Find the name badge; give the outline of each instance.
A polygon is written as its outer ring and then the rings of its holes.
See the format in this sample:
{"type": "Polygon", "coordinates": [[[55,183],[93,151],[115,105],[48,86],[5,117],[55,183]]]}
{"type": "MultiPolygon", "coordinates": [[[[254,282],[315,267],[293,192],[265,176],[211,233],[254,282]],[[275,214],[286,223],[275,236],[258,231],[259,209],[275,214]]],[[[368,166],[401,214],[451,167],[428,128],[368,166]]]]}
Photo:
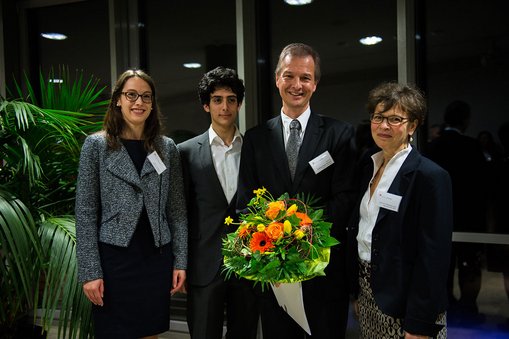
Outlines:
{"type": "Polygon", "coordinates": [[[313,170],[316,175],[334,163],[334,161],[328,151],[325,151],[325,152],[319,155],[315,158],[310,161],[309,162],[309,163],[313,170]]]}
{"type": "Polygon", "coordinates": [[[399,210],[399,206],[402,198],[402,196],[400,196],[386,192],[379,192],[377,198],[377,203],[379,207],[385,208],[389,210],[397,212],[399,210]]]}
{"type": "Polygon", "coordinates": [[[156,151],[155,151],[150,154],[149,154],[147,158],[151,163],[159,175],[165,171],[166,169],[166,167],[159,156],[156,151]]]}

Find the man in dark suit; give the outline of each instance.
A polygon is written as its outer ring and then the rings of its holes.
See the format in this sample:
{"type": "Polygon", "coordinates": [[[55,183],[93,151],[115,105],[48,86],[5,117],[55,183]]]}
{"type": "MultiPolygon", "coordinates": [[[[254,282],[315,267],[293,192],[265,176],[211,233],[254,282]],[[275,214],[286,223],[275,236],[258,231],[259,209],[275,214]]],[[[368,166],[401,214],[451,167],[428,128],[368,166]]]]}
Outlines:
{"type": "Polygon", "coordinates": [[[187,316],[190,333],[193,339],[222,339],[225,304],[226,302],[227,331],[226,338],[256,338],[257,311],[248,313],[254,315],[251,321],[242,317],[247,305],[255,303],[246,299],[252,296],[250,286],[245,282],[233,278],[225,282],[224,277],[221,273],[223,258],[221,251],[223,238],[228,230],[224,222],[226,216],[235,216],[235,206],[239,163],[242,144],[242,137],[235,124],[244,96],[244,85],[233,69],[219,67],[205,74],[199,83],[198,92],[204,110],[211,115],[211,127],[202,134],[178,145],[182,160],[188,213],[189,237],[187,316]],[[244,329],[246,322],[254,323],[250,332],[244,329]]]}
{"type": "MultiPolygon", "coordinates": [[[[354,129],[351,125],[326,117],[320,116],[311,111],[309,103],[320,79],[320,66],[318,54],[309,46],[299,43],[287,45],[281,52],[275,74],[275,81],[282,100],[282,110],[278,116],[247,131],[244,140],[239,175],[237,208],[242,211],[253,196],[253,190],[264,187],[276,198],[287,191],[292,196],[300,193],[309,194],[319,199],[319,205],[324,207],[327,220],[333,223],[331,234],[340,240],[341,244],[332,248],[330,263],[326,270],[327,277],[317,277],[304,282],[302,286],[305,309],[313,338],[344,338],[348,312],[347,280],[345,276],[346,238],[346,224],[353,205],[354,187],[354,167],[356,162],[354,129]],[[290,125],[297,125],[298,151],[296,166],[293,175],[285,150],[291,144],[290,125]]],[[[295,339],[304,337],[305,333],[279,306],[271,289],[267,291],[255,290],[260,306],[264,339],[283,338],[295,339]]]]}
{"type": "MultiPolygon", "coordinates": [[[[479,142],[475,139],[464,134],[469,124],[471,116],[470,104],[456,99],[445,108],[444,119],[445,128],[436,139],[431,142],[425,155],[448,171],[451,178],[453,191],[453,213],[454,221],[453,230],[457,232],[486,232],[486,195],[485,186],[486,162],[479,142]]],[[[450,308],[448,313],[450,322],[462,321],[468,324],[484,322],[484,316],[479,313],[476,301],[481,287],[481,272],[483,245],[471,243],[453,243],[449,276],[448,281],[448,289],[450,308]],[[458,280],[460,292],[460,299],[456,300],[453,294],[454,273],[456,268],[458,269],[458,280]]]]}

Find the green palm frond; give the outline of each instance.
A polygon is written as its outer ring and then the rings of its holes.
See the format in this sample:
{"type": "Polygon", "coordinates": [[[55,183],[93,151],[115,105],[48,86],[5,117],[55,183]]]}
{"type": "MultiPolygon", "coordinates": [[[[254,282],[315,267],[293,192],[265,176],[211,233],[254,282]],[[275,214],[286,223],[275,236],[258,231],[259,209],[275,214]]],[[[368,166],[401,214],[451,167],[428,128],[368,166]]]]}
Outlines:
{"type": "Polygon", "coordinates": [[[37,308],[42,310],[42,326],[48,330],[59,311],[59,338],[87,338],[91,333],[91,306],[89,301],[85,298],[77,281],[75,246],[75,224],[73,216],[75,189],[81,142],[86,134],[99,130],[102,126],[101,121],[109,101],[100,99],[105,88],[98,88],[98,80],[92,77],[86,81],[81,70],[72,76],[66,67],[61,67],[56,74],[51,70],[46,77],[40,71],[38,87],[32,86],[26,73],[23,84],[15,81],[14,91],[7,90],[12,99],[0,98],[0,296],[2,303],[0,310],[0,333],[12,333],[17,321],[37,308]],[[63,79],[63,84],[47,81],[57,77],[63,79]]]}
{"type": "Polygon", "coordinates": [[[2,303],[0,318],[0,324],[9,324],[18,320],[13,315],[25,313],[34,306],[34,292],[37,288],[37,273],[42,257],[42,251],[37,233],[37,229],[29,210],[20,200],[15,198],[7,191],[0,189],[0,299],[2,303]]]}
{"type": "Polygon", "coordinates": [[[58,328],[58,336],[65,338],[76,338],[78,334],[90,333],[90,313],[91,305],[82,292],[77,278],[75,219],[71,216],[49,218],[42,222],[39,228],[42,246],[46,257],[44,273],[45,287],[40,305],[43,311],[42,322],[49,326],[54,318],[56,309],[60,309],[58,328]]]}

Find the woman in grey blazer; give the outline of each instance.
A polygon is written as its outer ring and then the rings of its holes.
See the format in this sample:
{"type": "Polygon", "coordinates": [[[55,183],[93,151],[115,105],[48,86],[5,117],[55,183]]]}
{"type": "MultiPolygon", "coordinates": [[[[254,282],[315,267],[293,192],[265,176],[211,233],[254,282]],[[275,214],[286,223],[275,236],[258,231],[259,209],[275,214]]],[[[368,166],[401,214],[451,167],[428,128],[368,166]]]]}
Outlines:
{"type": "Polygon", "coordinates": [[[182,289],[186,278],[187,254],[187,224],[181,165],[175,142],[160,134],[160,113],[157,105],[153,80],[141,70],[128,70],[121,75],[116,83],[105,119],[103,131],[87,137],[81,151],[76,198],[76,222],[78,273],[85,295],[93,304],[95,338],[155,338],[157,334],[169,330],[170,295],[182,289]]]}

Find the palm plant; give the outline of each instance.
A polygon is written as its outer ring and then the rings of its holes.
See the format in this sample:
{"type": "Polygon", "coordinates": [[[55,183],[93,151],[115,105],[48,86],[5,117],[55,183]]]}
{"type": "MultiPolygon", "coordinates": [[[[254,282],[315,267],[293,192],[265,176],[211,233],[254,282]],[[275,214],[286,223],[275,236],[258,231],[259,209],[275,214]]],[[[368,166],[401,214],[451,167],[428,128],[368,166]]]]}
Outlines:
{"type": "Polygon", "coordinates": [[[73,215],[76,178],[81,141],[86,134],[100,128],[101,115],[105,112],[108,101],[99,99],[105,88],[98,88],[98,80],[93,77],[84,83],[83,71],[77,72],[73,78],[67,68],[62,67],[56,73],[52,70],[45,76],[39,72],[39,91],[35,90],[25,75],[24,88],[16,81],[14,92],[9,92],[9,96],[17,98],[9,100],[0,97],[0,201],[0,296],[2,303],[0,310],[0,331],[11,334],[20,318],[38,308],[42,310],[41,320],[43,329],[48,330],[54,320],[56,310],[60,310],[58,336],[68,338],[87,337],[90,332],[90,305],[78,287],[75,251],[75,220],[73,215]],[[63,79],[62,83],[48,82],[56,77],[63,79]]]}

